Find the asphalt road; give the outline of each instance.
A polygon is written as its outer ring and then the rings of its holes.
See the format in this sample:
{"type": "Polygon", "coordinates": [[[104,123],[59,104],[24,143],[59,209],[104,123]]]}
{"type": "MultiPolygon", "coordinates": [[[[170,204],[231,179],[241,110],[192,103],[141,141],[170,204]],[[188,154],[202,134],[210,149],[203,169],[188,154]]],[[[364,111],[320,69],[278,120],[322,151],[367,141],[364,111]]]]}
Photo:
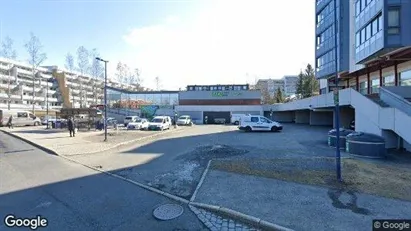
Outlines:
{"type": "Polygon", "coordinates": [[[29,218],[39,215],[48,220],[48,226],[37,230],[183,230],[207,230],[192,212],[185,205],[183,214],[178,218],[168,221],[158,221],[152,215],[152,211],[159,205],[175,202],[126,182],[94,171],[77,164],[67,161],[59,157],[48,154],[26,143],[0,132],[0,215],[1,219],[0,230],[9,230],[5,225],[4,219],[9,213],[21,218],[29,218]]]}

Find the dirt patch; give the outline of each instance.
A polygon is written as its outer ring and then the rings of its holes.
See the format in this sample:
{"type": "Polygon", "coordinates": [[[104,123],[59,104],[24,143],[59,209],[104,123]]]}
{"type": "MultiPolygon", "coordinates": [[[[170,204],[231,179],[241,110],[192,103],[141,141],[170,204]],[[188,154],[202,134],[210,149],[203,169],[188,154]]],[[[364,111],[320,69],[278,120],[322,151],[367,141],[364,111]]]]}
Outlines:
{"type": "Polygon", "coordinates": [[[212,169],[250,175],[272,178],[287,181],[305,184],[321,186],[333,189],[342,189],[348,191],[354,191],[376,195],[386,197],[411,201],[411,168],[407,168],[383,164],[369,163],[362,160],[352,159],[342,159],[342,166],[343,183],[338,183],[335,178],[335,158],[322,158],[282,159],[258,160],[213,160],[211,167],[212,169]]]}
{"type": "Polygon", "coordinates": [[[216,144],[214,145],[209,145],[199,146],[176,158],[177,159],[181,160],[182,159],[188,161],[192,161],[200,163],[202,165],[206,163],[211,159],[215,159],[224,158],[242,155],[249,152],[248,149],[229,146],[227,145],[216,144]]]}

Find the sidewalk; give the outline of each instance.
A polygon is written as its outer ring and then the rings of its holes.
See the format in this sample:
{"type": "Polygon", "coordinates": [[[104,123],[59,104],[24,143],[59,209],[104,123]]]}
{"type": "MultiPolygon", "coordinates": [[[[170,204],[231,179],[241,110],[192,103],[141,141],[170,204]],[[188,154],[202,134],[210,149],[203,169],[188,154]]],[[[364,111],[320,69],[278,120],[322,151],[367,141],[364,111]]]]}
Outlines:
{"type": "Polygon", "coordinates": [[[108,133],[107,142],[104,142],[104,131],[96,131],[92,130],[88,131],[81,131],[77,132],[75,137],[70,137],[68,131],[65,129],[46,129],[43,127],[17,127],[13,129],[9,129],[1,126],[0,130],[1,130],[50,150],[60,155],[68,156],[97,153],[105,151],[143,139],[147,139],[181,129],[180,127],[176,129],[172,128],[171,130],[162,132],[150,131],[137,131],[117,130],[119,131],[109,130],[108,133]]]}
{"type": "MultiPolygon", "coordinates": [[[[351,189],[344,186],[339,188],[305,184],[297,182],[305,179],[288,180],[280,179],[279,174],[283,171],[288,179],[300,174],[298,172],[307,166],[292,166],[281,163],[282,170],[271,165],[267,172],[271,172],[271,176],[265,178],[257,175],[263,175],[261,171],[257,174],[244,167],[233,169],[223,170],[222,164],[216,161],[211,166],[203,183],[196,197],[195,202],[221,206],[254,216],[291,229],[300,230],[372,230],[372,219],[411,219],[411,200],[409,188],[405,188],[403,192],[394,193],[393,197],[404,196],[407,200],[395,199],[368,194],[351,189]]],[[[411,171],[408,166],[408,171],[404,171],[401,176],[408,182],[411,175],[411,171]]],[[[401,185],[396,186],[387,185],[387,191],[401,190],[401,185]]],[[[264,167],[261,163],[252,161],[253,170],[264,167]]],[[[347,181],[351,180],[349,174],[344,175],[347,181]]],[[[319,178],[324,179],[324,175],[319,178]]],[[[311,174],[310,178],[315,176],[311,174]]],[[[373,182],[377,184],[381,182],[373,182]]]]}

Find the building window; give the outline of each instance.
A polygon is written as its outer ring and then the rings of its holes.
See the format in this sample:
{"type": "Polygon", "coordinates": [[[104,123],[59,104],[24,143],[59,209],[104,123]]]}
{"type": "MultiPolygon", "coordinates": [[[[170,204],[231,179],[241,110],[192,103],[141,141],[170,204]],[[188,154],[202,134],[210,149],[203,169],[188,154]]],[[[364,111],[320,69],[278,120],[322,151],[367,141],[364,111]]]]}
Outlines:
{"type": "Polygon", "coordinates": [[[371,23],[367,25],[366,28],[366,41],[370,39],[372,34],[371,31],[371,23]]]}
{"type": "Polygon", "coordinates": [[[377,19],[373,20],[371,24],[372,24],[372,35],[374,35],[379,31],[378,28],[378,17],[377,19]]]}
{"type": "Polygon", "coordinates": [[[400,9],[398,8],[392,8],[388,10],[388,34],[398,34],[400,31],[400,9]]]}
{"type": "Polygon", "coordinates": [[[366,40],[366,31],[364,27],[361,31],[361,44],[363,44],[366,40]]]}
{"type": "Polygon", "coordinates": [[[358,16],[360,14],[361,10],[361,4],[359,0],[358,0],[355,5],[356,12],[356,16],[358,16]]]}
{"type": "Polygon", "coordinates": [[[399,75],[399,85],[402,86],[411,86],[411,70],[407,70],[407,71],[400,72],[399,75]]]}
{"type": "Polygon", "coordinates": [[[394,75],[391,75],[383,77],[383,86],[394,86],[395,84],[395,77],[394,75]]]}
{"type": "Polygon", "coordinates": [[[372,94],[380,92],[379,91],[379,78],[375,78],[371,80],[371,92],[372,94]]]}
{"type": "Polygon", "coordinates": [[[360,83],[360,87],[359,89],[361,94],[365,95],[368,94],[368,83],[369,82],[365,81],[360,83]]]}
{"type": "Polygon", "coordinates": [[[359,32],[357,32],[356,35],[356,47],[359,47],[361,43],[360,37],[361,37],[359,32]]]}

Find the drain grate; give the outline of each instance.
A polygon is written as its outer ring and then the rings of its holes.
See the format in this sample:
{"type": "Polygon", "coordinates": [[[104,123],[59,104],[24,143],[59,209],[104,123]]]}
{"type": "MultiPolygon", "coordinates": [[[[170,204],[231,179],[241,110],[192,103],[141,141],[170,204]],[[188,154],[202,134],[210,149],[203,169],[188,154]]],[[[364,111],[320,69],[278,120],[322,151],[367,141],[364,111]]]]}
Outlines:
{"type": "Polygon", "coordinates": [[[175,204],[166,204],[158,207],[153,211],[153,216],[158,219],[161,220],[170,220],[178,217],[182,214],[184,210],[182,206],[175,204]]]}

